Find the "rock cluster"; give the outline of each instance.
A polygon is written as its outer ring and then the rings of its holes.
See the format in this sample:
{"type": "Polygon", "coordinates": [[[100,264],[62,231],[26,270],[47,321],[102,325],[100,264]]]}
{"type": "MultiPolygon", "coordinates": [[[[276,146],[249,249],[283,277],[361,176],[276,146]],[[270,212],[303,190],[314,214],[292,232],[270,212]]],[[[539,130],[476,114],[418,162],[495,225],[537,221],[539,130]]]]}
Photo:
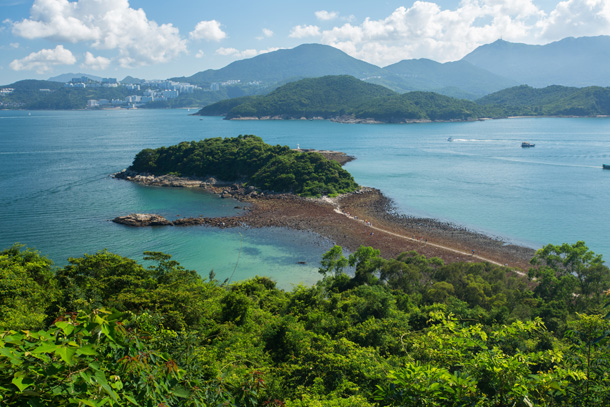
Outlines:
{"type": "Polygon", "coordinates": [[[124,216],[120,216],[113,219],[113,222],[130,226],[136,226],[140,227],[145,226],[164,226],[173,224],[168,220],[162,216],[154,214],[139,214],[136,213],[124,216]]]}
{"type": "Polygon", "coordinates": [[[208,177],[204,179],[194,178],[189,178],[172,175],[165,175],[157,176],[150,174],[136,172],[128,170],[123,170],[112,175],[115,178],[129,180],[140,184],[154,186],[174,187],[193,188],[205,188],[209,186],[217,186],[230,185],[230,183],[222,182],[212,177],[208,177]]]}
{"type": "Polygon", "coordinates": [[[181,177],[173,175],[165,175],[157,176],[150,174],[136,172],[128,170],[123,170],[111,176],[117,179],[122,179],[149,186],[189,188],[201,188],[217,195],[222,198],[232,198],[236,199],[253,198],[261,197],[265,195],[261,190],[253,186],[245,186],[241,183],[220,181],[212,177],[201,178],[185,177],[181,177]]]}

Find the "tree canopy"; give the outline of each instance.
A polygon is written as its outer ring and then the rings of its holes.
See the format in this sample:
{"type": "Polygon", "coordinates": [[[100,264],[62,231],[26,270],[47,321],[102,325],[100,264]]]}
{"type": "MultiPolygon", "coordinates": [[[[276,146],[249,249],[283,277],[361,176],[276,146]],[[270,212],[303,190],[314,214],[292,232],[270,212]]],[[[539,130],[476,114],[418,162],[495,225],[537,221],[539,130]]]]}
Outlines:
{"type": "Polygon", "coordinates": [[[199,141],[183,142],[173,146],[154,149],[145,149],[138,153],[129,169],[141,173],[148,173],[156,175],[173,174],[189,177],[207,177],[212,176],[227,181],[242,181],[265,190],[280,192],[289,192],[305,196],[333,195],[355,191],[358,187],[351,175],[336,162],[329,160],[316,152],[301,152],[292,150],[287,146],[274,146],[264,143],[261,138],[251,135],[246,135],[230,138],[212,138],[199,141]]]}
{"type": "Polygon", "coordinates": [[[580,242],[574,245],[548,246],[538,252],[530,279],[502,267],[481,263],[451,263],[409,252],[384,260],[374,248],[363,247],[346,256],[338,245],[323,256],[320,269],[323,278],[313,287],[298,286],[289,291],[279,290],[270,278],[260,277],[227,285],[184,268],[166,253],[145,252],[147,266],[106,251],[71,259],[65,267],[54,267],[48,259],[34,251],[15,246],[0,252],[0,306],[0,404],[8,406],[121,406],[125,405],[178,406],[414,406],[606,406],[610,401],[610,323],[602,308],[609,300],[601,294],[608,289],[608,268],[580,242]],[[558,277],[599,266],[603,283],[589,287],[589,293],[567,291],[566,298],[547,298],[537,271],[548,271],[558,277]],[[577,292],[580,301],[569,301],[577,292]]]}

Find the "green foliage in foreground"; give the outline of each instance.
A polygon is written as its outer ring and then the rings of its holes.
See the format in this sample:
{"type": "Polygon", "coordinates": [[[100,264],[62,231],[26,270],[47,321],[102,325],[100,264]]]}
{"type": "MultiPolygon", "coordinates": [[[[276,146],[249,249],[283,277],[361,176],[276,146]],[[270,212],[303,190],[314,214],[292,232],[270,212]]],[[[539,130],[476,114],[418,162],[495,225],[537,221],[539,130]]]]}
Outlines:
{"type": "Polygon", "coordinates": [[[55,268],[43,255],[15,246],[0,252],[0,355],[0,405],[7,406],[285,406],[290,407],[321,406],[607,406],[610,402],[610,324],[602,306],[609,300],[601,294],[610,287],[610,270],[581,241],[574,245],[546,246],[536,254],[530,280],[507,269],[487,264],[463,263],[448,264],[410,252],[393,259],[382,259],[374,248],[362,247],[346,258],[339,246],[324,254],[320,271],[325,277],[313,287],[296,286],[292,291],[281,291],[268,278],[260,277],[226,286],[215,280],[212,272],[206,280],[159,252],[145,252],[148,267],[106,251],[69,260],[67,267],[55,268]],[[26,309],[35,311],[32,319],[26,309]]]}
{"type": "Polygon", "coordinates": [[[174,146],[143,150],[137,154],[132,165],[129,169],[141,173],[150,173],[155,175],[174,174],[191,177],[202,177],[213,176],[226,181],[245,180],[248,184],[277,192],[290,192],[305,196],[333,195],[355,191],[358,187],[351,175],[337,163],[329,160],[317,153],[292,151],[288,146],[274,146],[264,143],[261,138],[251,135],[245,135],[232,138],[212,138],[199,141],[183,142],[174,146]]]}

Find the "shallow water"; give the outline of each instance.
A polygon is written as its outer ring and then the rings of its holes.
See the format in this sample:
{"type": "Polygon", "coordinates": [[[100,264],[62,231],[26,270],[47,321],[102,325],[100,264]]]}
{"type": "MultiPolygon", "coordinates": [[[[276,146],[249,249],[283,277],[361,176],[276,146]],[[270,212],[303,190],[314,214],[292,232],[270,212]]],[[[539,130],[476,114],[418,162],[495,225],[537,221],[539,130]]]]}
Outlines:
{"type": "Polygon", "coordinates": [[[205,227],[132,229],[109,221],[113,217],[135,212],[153,212],[168,216],[217,216],[237,213],[241,204],[192,190],[152,188],[112,179],[107,175],[127,167],[140,149],[211,137],[229,137],[241,134],[256,134],[269,143],[343,151],[358,158],[346,166],[360,184],[380,188],[404,213],[446,220],[529,246],[585,240],[591,249],[610,257],[609,221],[606,212],[610,198],[610,171],[601,170],[602,163],[610,163],[610,119],[518,119],[475,122],[402,125],[352,125],[318,121],[234,121],[188,116],[184,110],[41,112],[0,111],[0,248],[19,242],[35,247],[61,265],[69,258],[105,248],[139,260],[144,250],[159,250],[172,254],[176,260],[206,276],[213,268],[219,280],[244,278],[259,274],[273,277],[284,287],[300,283],[310,284],[316,280],[320,257],[333,243],[309,233],[274,229],[250,230],[219,230],[205,227]],[[522,140],[537,143],[534,149],[521,149],[522,140]]]}

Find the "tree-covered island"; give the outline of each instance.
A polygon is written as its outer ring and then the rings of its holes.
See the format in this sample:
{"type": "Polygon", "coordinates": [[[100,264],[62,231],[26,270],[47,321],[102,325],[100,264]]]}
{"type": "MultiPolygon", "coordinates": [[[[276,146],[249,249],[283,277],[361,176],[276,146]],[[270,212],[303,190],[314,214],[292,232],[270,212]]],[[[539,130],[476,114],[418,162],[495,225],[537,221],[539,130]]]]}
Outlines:
{"type": "Polygon", "coordinates": [[[144,149],[138,153],[128,171],[139,173],[146,173],[158,176],[168,174],[186,177],[200,178],[213,177],[230,182],[240,182],[265,190],[276,192],[288,192],[303,196],[317,196],[326,195],[333,196],[354,191],[359,188],[352,176],[336,162],[328,159],[318,153],[292,150],[287,146],[265,144],[260,137],[252,135],[241,135],[233,138],[211,138],[199,141],[183,142],[173,146],[154,149],[144,149]]]}

